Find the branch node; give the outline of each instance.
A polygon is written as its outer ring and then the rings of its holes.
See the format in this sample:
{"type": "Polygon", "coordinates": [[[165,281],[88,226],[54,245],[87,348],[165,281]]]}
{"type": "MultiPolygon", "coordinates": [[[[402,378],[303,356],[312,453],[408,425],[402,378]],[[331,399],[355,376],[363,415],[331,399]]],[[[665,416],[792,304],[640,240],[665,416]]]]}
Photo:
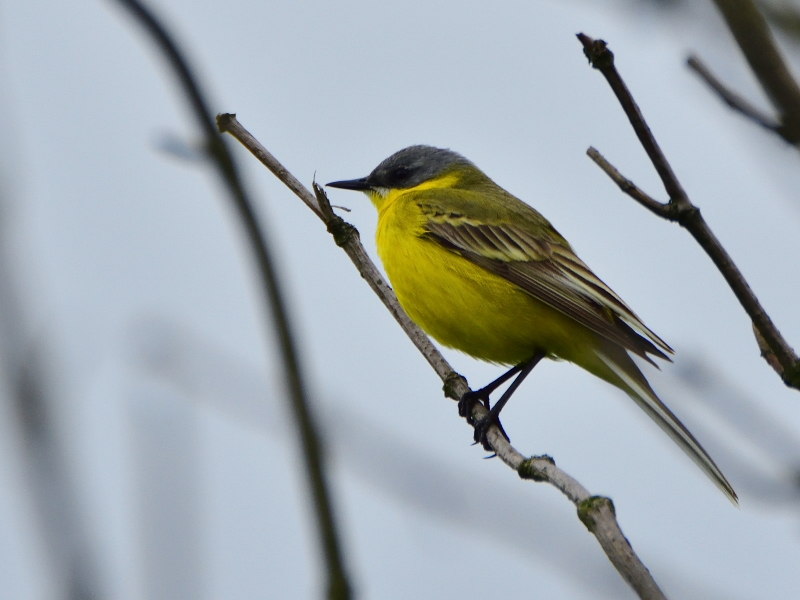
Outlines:
{"type": "Polygon", "coordinates": [[[797,123],[790,121],[790,117],[785,116],[784,121],[781,125],[777,126],[773,129],[776,133],[788,143],[795,146],[800,142],[800,127],[797,123]]]}
{"type": "Polygon", "coordinates": [[[611,499],[603,496],[592,496],[578,503],[577,512],[580,519],[590,532],[594,533],[596,529],[599,516],[599,512],[605,508],[609,509],[612,515],[616,516],[614,505],[611,499]]]}
{"type": "Polygon", "coordinates": [[[752,325],[753,332],[761,355],[765,360],[776,372],[785,382],[784,369],[774,352],[764,338],[754,323],[752,325]]]}
{"type": "Polygon", "coordinates": [[[337,246],[344,247],[351,243],[354,239],[359,241],[360,235],[356,227],[346,221],[337,215],[333,215],[335,216],[327,222],[326,226],[329,233],[331,233],[337,246]]]}
{"type": "Polygon", "coordinates": [[[534,456],[522,462],[517,469],[520,478],[525,479],[529,479],[538,482],[546,482],[551,479],[545,471],[536,464],[539,462],[544,461],[555,467],[555,461],[550,455],[541,455],[539,456],[534,456]]]}
{"type": "Polygon", "coordinates": [[[673,200],[669,202],[668,206],[673,216],[671,220],[678,222],[683,227],[689,228],[689,224],[697,219],[700,215],[700,209],[696,206],[687,201],[683,202],[673,200]]]}
{"type": "Polygon", "coordinates": [[[800,389],[800,361],[789,347],[787,354],[790,362],[786,368],[754,323],[752,325],[754,335],[761,355],[772,369],[778,374],[784,383],[788,387],[796,389],[800,389]]]}
{"type": "Polygon", "coordinates": [[[607,69],[613,66],[614,62],[614,54],[609,50],[605,41],[600,39],[596,40],[582,33],[576,35],[584,47],[584,53],[592,67],[599,70],[607,69]]]}
{"type": "Polygon", "coordinates": [[[216,116],[216,122],[219,133],[225,133],[230,132],[230,127],[232,123],[236,118],[236,113],[221,113],[216,116]]]}
{"type": "Polygon", "coordinates": [[[796,361],[790,368],[786,370],[782,378],[785,384],[789,387],[796,389],[800,389],[800,361],[796,361]]]}
{"type": "Polygon", "coordinates": [[[444,381],[443,388],[444,395],[448,398],[459,401],[463,394],[459,391],[465,387],[468,389],[468,383],[465,377],[454,371],[451,371],[446,377],[444,381]]]}
{"type": "Polygon", "coordinates": [[[360,235],[356,227],[346,221],[334,213],[331,205],[323,188],[314,181],[312,185],[316,198],[318,202],[322,218],[326,225],[327,231],[332,235],[337,246],[344,248],[354,240],[360,240],[360,235]]]}

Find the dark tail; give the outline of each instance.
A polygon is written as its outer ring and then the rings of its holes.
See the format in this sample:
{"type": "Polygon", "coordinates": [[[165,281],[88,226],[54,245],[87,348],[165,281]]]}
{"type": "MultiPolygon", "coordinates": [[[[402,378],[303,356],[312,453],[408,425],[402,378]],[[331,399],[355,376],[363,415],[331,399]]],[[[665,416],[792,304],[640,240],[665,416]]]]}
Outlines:
{"type": "Polygon", "coordinates": [[[594,350],[598,357],[613,374],[613,378],[604,378],[624,390],[678,445],[706,474],[734,504],[738,506],[738,498],[732,487],[715,463],[695,438],[669,409],[659,399],[639,369],[624,349],[616,345],[608,344],[606,347],[594,350]]]}

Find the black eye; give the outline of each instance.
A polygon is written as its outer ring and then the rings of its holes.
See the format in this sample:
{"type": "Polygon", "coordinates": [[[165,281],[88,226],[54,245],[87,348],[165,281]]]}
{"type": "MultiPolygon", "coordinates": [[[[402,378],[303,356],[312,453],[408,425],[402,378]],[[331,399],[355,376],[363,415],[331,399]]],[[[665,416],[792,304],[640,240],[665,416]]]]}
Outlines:
{"type": "Polygon", "coordinates": [[[393,170],[391,174],[391,178],[394,184],[401,184],[407,182],[410,177],[411,177],[412,171],[409,167],[401,166],[393,170]]]}

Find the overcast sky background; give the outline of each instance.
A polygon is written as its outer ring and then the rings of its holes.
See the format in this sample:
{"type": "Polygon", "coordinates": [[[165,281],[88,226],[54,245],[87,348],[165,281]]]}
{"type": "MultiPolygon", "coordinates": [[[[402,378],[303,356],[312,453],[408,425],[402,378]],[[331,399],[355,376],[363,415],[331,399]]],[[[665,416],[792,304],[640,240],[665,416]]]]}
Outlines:
{"type": "MultiPolygon", "coordinates": [[[[796,598],[800,589],[798,495],[773,503],[745,479],[746,464],[789,486],[800,455],[776,457],[722,424],[678,378],[699,359],[753,406],[790,445],[800,436],[800,401],[759,358],[748,320],[713,265],[688,234],[628,200],[584,154],[590,144],[650,194],[663,199],[663,189],[603,77],[588,66],[574,33],[603,37],[677,174],[788,340],[800,347],[797,270],[800,253],[800,157],[794,149],[726,110],[683,65],[687,50],[696,50],[725,81],[766,107],[766,102],[709,2],[686,3],[671,11],[643,2],[268,2],[153,2],[183,44],[220,112],[231,112],[305,184],[364,176],[386,156],[416,142],[452,148],[471,159],[501,185],[541,211],[573,245],[579,254],[677,353],[676,363],[645,374],[718,461],[742,496],[737,510],[648,418],[620,392],[565,362],[542,364],[505,409],[503,422],[515,446],[525,454],[547,453],[592,492],[612,497],[625,535],[667,593],[677,598],[796,598]]],[[[215,177],[199,161],[183,160],[161,149],[169,139],[196,144],[197,132],[171,76],[139,27],[112,1],[6,0],[0,4],[0,103],[2,110],[2,245],[29,342],[45,357],[46,389],[92,583],[102,598],[318,598],[321,572],[290,424],[280,416],[281,374],[252,261],[238,223],[215,177]]],[[[471,430],[441,393],[439,381],[308,209],[245,152],[237,150],[279,263],[311,388],[333,452],[333,484],[355,586],[362,598],[557,598],[632,597],[566,500],[549,486],[527,483],[471,443],[471,430]]],[[[6,390],[0,423],[0,599],[64,598],[64,571],[35,502],[18,425],[6,390]]],[[[345,206],[373,257],[374,210],[364,196],[333,190],[332,202],[345,206]]],[[[456,369],[478,386],[496,377],[500,370],[446,350],[456,369]]],[[[800,50],[788,40],[783,46],[797,65],[800,50]]]]}

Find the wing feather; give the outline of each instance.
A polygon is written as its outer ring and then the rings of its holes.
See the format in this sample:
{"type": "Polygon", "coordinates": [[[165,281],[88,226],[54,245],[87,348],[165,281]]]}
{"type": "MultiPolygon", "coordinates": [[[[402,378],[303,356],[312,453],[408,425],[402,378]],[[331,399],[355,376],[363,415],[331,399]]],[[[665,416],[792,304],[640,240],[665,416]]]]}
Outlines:
{"type": "Polygon", "coordinates": [[[579,259],[568,246],[554,237],[550,239],[538,238],[511,223],[487,224],[475,224],[463,219],[437,216],[425,223],[425,237],[460,255],[477,265],[517,285],[535,298],[572,318],[605,338],[650,361],[648,354],[668,359],[665,353],[671,353],[672,349],[643,323],[628,306],[579,259]]]}

